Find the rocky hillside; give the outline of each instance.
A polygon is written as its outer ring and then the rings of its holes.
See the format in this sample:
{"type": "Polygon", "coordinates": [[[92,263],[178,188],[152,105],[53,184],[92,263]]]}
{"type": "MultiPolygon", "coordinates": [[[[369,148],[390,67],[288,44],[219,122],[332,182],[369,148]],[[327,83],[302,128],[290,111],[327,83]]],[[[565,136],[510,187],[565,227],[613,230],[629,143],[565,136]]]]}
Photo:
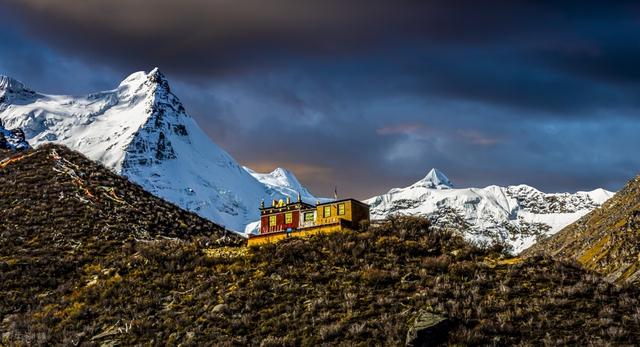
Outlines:
{"type": "Polygon", "coordinates": [[[425,341],[455,345],[520,345],[535,344],[558,345],[636,345],[640,343],[639,291],[635,288],[613,286],[572,263],[554,261],[548,258],[503,259],[499,249],[481,250],[448,231],[432,229],[425,219],[401,218],[363,230],[291,240],[258,248],[208,246],[198,238],[112,242],[108,233],[99,234],[102,242],[87,242],[70,226],[33,234],[26,228],[5,228],[0,260],[1,343],[8,345],[157,345],[283,346],[346,345],[355,346],[420,344],[425,341]],[[20,293],[24,290],[30,292],[25,301],[20,293]],[[65,275],[75,268],[74,276],[65,275]]]}
{"type": "Polygon", "coordinates": [[[619,192],[602,206],[567,227],[552,237],[540,242],[524,252],[527,255],[544,252],[559,257],[577,260],[587,268],[594,270],[604,275],[611,281],[640,283],[640,176],[630,182],[619,192]]]}
{"type": "Polygon", "coordinates": [[[237,245],[243,242],[239,237],[228,235],[218,226],[194,214],[182,210],[146,192],[141,188],[77,153],[57,145],[46,145],[34,150],[11,154],[0,160],[0,332],[8,332],[7,324],[13,324],[15,315],[21,315],[71,295],[84,277],[88,267],[101,262],[103,258],[119,253],[140,243],[145,243],[160,239],[173,239],[216,247],[220,245],[237,245]]]}
{"type": "Polygon", "coordinates": [[[385,194],[365,200],[371,207],[371,218],[376,219],[383,219],[396,214],[428,217],[435,226],[443,228],[452,228],[460,232],[470,241],[484,243],[501,243],[509,245],[514,253],[518,253],[535,243],[539,239],[552,235],[600,205],[612,196],[612,192],[600,189],[587,192],[565,193],[545,193],[526,185],[501,187],[496,185],[483,188],[463,188],[455,189],[448,177],[442,172],[433,168],[423,179],[406,188],[394,188],[385,194]]]}

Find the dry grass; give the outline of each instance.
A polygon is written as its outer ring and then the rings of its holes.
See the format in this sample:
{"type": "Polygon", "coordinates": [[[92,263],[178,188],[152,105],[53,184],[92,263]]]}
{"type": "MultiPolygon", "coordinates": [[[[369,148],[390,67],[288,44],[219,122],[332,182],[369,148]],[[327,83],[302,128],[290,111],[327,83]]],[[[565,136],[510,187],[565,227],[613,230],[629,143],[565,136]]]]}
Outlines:
{"type": "MultiPolygon", "coordinates": [[[[425,220],[406,218],[362,231],[317,236],[307,239],[293,239],[259,248],[224,248],[213,251],[194,242],[167,240],[126,244],[86,263],[80,276],[45,292],[27,308],[11,315],[4,343],[46,344],[79,342],[90,345],[108,343],[138,344],[231,345],[398,345],[403,343],[410,322],[421,309],[448,316],[455,324],[449,335],[449,343],[465,345],[572,344],[637,344],[640,340],[639,292],[633,287],[616,287],[583,270],[576,264],[537,257],[519,261],[505,260],[499,249],[483,250],[470,245],[448,232],[432,230],[425,220]]],[[[44,279],[41,275],[30,273],[21,278],[24,284],[44,279]]]]}
{"type": "Polygon", "coordinates": [[[599,272],[610,280],[619,283],[625,282],[640,283],[640,176],[630,182],[601,207],[588,214],[551,237],[538,243],[523,253],[525,255],[544,253],[561,258],[576,260],[589,269],[599,272]]]}

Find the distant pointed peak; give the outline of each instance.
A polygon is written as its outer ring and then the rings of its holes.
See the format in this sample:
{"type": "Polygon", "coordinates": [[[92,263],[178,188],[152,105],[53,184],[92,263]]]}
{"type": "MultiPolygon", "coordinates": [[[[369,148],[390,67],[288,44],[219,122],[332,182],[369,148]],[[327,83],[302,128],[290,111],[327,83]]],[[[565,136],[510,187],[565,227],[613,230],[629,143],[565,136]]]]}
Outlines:
{"type": "Polygon", "coordinates": [[[144,71],[138,71],[131,74],[123,80],[120,84],[120,86],[131,85],[142,84],[146,82],[168,86],[168,82],[166,78],[159,68],[157,66],[147,73],[144,71]]]}
{"type": "Polygon", "coordinates": [[[15,78],[3,75],[0,75],[0,89],[24,89],[24,84],[16,79],[15,78]]]}
{"type": "Polygon", "coordinates": [[[441,171],[433,167],[424,178],[414,184],[421,186],[434,189],[449,189],[453,188],[453,184],[445,174],[441,171]]]}
{"type": "Polygon", "coordinates": [[[0,90],[11,90],[16,91],[25,89],[25,87],[23,83],[11,77],[3,75],[0,75],[0,90]]]}
{"type": "Polygon", "coordinates": [[[285,168],[279,167],[278,167],[269,174],[271,176],[275,178],[283,178],[293,186],[301,186],[301,185],[295,174],[291,171],[285,168]]]}
{"type": "Polygon", "coordinates": [[[8,76],[0,75],[0,103],[8,102],[12,100],[13,98],[21,96],[24,97],[30,97],[36,94],[34,91],[26,87],[23,83],[18,80],[8,76]]]}
{"type": "Polygon", "coordinates": [[[280,167],[278,167],[270,173],[272,174],[270,175],[275,176],[284,177],[292,175],[292,173],[288,170],[284,168],[280,167]]]}
{"type": "Polygon", "coordinates": [[[165,76],[160,70],[158,67],[154,67],[146,76],[148,80],[155,83],[162,84],[168,83],[168,82],[165,76]]]}

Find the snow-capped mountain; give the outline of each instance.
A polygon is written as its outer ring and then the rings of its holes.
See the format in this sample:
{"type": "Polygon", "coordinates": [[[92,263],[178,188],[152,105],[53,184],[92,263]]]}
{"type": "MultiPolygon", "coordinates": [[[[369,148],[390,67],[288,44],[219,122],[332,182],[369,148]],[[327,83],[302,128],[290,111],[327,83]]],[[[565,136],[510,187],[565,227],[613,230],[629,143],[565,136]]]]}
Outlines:
{"type": "Polygon", "coordinates": [[[423,179],[413,184],[412,187],[419,187],[435,189],[452,189],[453,185],[447,176],[441,171],[433,167],[429,172],[423,179]]]}
{"type": "Polygon", "coordinates": [[[283,195],[294,197],[300,194],[302,200],[309,203],[314,203],[316,199],[298,180],[296,176],[290,171],[286,169],[278,167],[273,171],[269,173],[259,173],[247,167],[242,167],[256,179],[267,187],[283,195]]]}
{"type": "Polygon", "coordinates": [[[479,242],[505,242],[513,246],[513,251],[517,253],[533,244],[539,237],[553,234],[602,204],[615,193],[600,189],[587,192],[567,193],[544,193],[530,186],[522,185],[504,187],[490,186],[483,188],[473,188],[455,189],[447,177],[439,170],[433,168],[425,178],[406,188],[395,188],[385,194],[365,200],[371,207],[371,219],[381,219],[394,214],[419,215],[427,216],[437,227],[453,227],[464,231],[466,237],[479,242]]]}
{"type": "Polygon", "coordinates": [[[83,96],[45,95],[26,88],[22,83],[7,77],[0,77],[0,117],[8,127],[24,129],[26,139],[34,146],[50,142],[63,144],[86,155],[143,187],[154,194],[233,230],[242,231],[246,224],[259,218],[258,206],[261,200],[282,199],[288,196],[295,199],[299,188],[306,199],[315,199],[290,172],[285,172],[280,180],[277,171],[267,175],[274,178],[263,184],[234,160],[229,154],[214,143],[188,114],[179,99],[172,93],[168,81],[157,68],[148,73],[137,72],[129,76],[115,89],[83,96]]]}

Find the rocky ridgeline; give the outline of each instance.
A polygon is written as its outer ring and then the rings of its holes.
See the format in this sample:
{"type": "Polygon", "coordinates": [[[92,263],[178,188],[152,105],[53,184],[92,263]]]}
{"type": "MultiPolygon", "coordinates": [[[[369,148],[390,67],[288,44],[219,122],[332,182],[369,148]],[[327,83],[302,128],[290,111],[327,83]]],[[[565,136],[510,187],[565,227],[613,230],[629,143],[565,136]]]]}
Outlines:
{"type": "Polygon", "coordinates": [[[576,260],[587,268],[594,270],[606,276],[610,281],[640,283],[640,175],[632,180],[619,192],[601,207],[593,211],[548,239],[544,240],[525,251],[526,255],[542,253],[548,253],[557,257],[576,260]]]}
{"type": "Polygon", "coordinates": [[[181,118],[186,117],[185,110],[182,104],[174,94],[172,94],[168,82],[162,73],[158,69],[151,71],[140,88],[149,90],[151,95],[145,102],[145,113],[150,115],[145,123],[138,131],[138,135],[126,149],[126,156],[122,164],[124,168],[134,168],[138,166],[149,166],[160,163],[165,160],[177,159],[169,134],[182,137],[188,142],[188,132],[185,125],[181,123],[181,118]]]}
{"type": "Polygon", "coordinates": [[[555,193],[543,193],[532,187],[524,185],[518,186],[510,186],[506,188],[507,195],[517,200],[519,207],[524,211],[539,214],[564,213],[574,213],[583,210],[593,210],[601,205],[592,199],[588,194],[555,193]]]}
{"type": "MultiPolygon", "coordinates": [[[[45,145],[10,157],[0,167],[0,232],[11,232],[13,227],[42,236],[59,231],[65,231],[63,238],[90,237],[126,239],[132,237],[143,239],[158,237],[190,237],[194,235],[209,235],[214,239],[222,238],[225,232],[221,227],[152,195],[136,185],[76,152],[59,145],[45,145]]],[[[241,237],[233,237],[234,240],[241,241],[241,237]]]]}

